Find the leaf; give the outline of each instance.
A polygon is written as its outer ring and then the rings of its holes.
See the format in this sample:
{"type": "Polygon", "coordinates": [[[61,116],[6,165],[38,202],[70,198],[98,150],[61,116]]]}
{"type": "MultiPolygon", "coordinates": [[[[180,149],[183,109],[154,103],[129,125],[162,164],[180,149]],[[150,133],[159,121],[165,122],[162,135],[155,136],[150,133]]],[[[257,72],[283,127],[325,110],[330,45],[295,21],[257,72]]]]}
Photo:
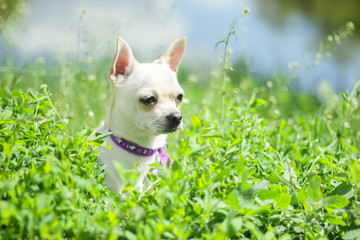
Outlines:
{"type": "Polygon", "coordinates": [[[213,178],[213,183],[217,183],[216,182],[224,180],[224,177],[225,179],[227,175],[228,177],[228,174],[234,169],[230,167],[229,168],[222,170],[218,175],[213,178]]]}
{"type": "Polygon", "coordinates": [[[211,180],[211,175],[210,171],[208,167],[204,167],[203,171],[202,172],[202,178],[204,178],[205,182],[210,182],[211,180]]]}
{"type": "Polygon", "coordinates": [[[251,107],[254,103],[256,98],[256,94],[254,92],[249,100],[248,105],[247,107],[250,108],[251,108],[251,107]]]}
{"type": "Polygon", "coordinates": [[[345,93],[341,92],[339,93],[340,97],[344,99],[345,101],[349,102],[350,101],[349,96],[348,90],[347,92],[346,90],[345,93]]]}
{"type": "Polygon", "coordinates": [[[4,142],[3,145],[3,151],[8,159],[10,159],[11,153],[12,152],[11,148],[12,146],[6,142],[4,142]]]}
{"type": "Polygon", "coordinates": [[[342,237],[342,239],[347,240],[359,240],[360,238],[360,228],[358,229],[346,232],[344,234],[342,237]]]}
{"type": "Polygon", "coordinates": [[[341,195],[345,195],[349,192],[351,191],[352,187],[352,185],[347,183],[343,183],[339,185],[332,191],[332,194],[341,195]]]}
{"type": "Polygon", "coordinates": [[[179,186],[180,184],[179,190],[177,194],[178,197],[181,196],[185,189],[186,185],[186,181],[184,180],[180,180],[179,186]]]}
{"type": "Polygon", "coordinates": [[[291,196],[287,193],[281,193],[276,199],[276,203],[278,207],[283,209],[287,209],[291,201],[291,196]]]}
{"type": "Polygon", "coordinates": [[[286,162],[285,162],[283,167],[284,171],[283,178],[287,181],[291,183],[295,184],[296,187],[300,187],[297,182],[297,177],[296,173],[292,167],[291,166],[291,165],[286,162]]]}
{"type": "Polygon", "coordinates": [[[267,231],[265,235],[264,236],[264,240],[271,240],[276,239],[276,234],[275,229],[273,229],[268,231],[267,231]]]}
{"type": "Polygon", "coordinates": [[[283,131],[286,127],[288,123],[288,121],[287,120],[283,120],[281,123],[280,127],[280,131],[283,131]]]}
{"type": "Polygon", "coordinates": [[[292,238],[289,234],[285,234],[283,235],[278,239],[281,240],[291,240],[292,238]]]}
{"type": "Polygon", "coordinates": [[[342,218],[339,217],[333,214],[329,214],[325,216],[325,219],[328,223],[333,224],[345,226],[346,225],[343,221],[342,218]]]}
{"type": "Polygon", "coordinates": [[[306,198],[307,196],[306,192],[303,188],[301,189],[297,192],[297,196],[300,202],[303,204],[306,202],[306,198]]]}
{"type": "Polygon", "coordinates": [[[358,163],[359,165],[358,161],[353,161],[351,165],[351,172],[353,177],[358,181],[360,180],[360,171],[358,167],[358,163]]]}
{"type": "Polygon", "coordinates": [[[231,208],[232,209],[238,209],[239,207],[239,202],[238,197],[233,193],[235,192],[230,192],[230,194],[228,194],[227,198],[227,202],[231,208]]]}
{"type": "Polygon", "coordinates": [[[234,152],[240,151],[240,148],[235,146],[227,150],[225,154],[223,155],[226,156],[234,152]]]}
{"type": "Polygon", "coordinates": [[[320,190],[321,184],[321,177],[316,175],[310,178],[307,189],[308,196],[313,200],[316,201],[320,200],[322,197],[321,188],[320,190]]]}
{"type": "Polygon", "coordinates": [[[237,232],[240,231],[240,230],[242,226],[242,219],[240,218],[233,218],[235,219],[231,219],[229,225],[230,229],[231,228],[233,232],[232,236],[233,235],[237,232]]]}
{"type": "Polygon", "coordinates": [[[240,147],[238,146],[236,146],[244,140],[240,138],[236,139],[235,139],[227,149],[225,155],[225,156],[236,151],[239,151],[240,149],[240,147]]]}
{"type": "Polygon", "coordinates": [[[265,201],[263,200],[276,199],[279,195],[280,194],[271,190],[260,190],[258,194],[256,195],[258,196],[260,200],[265,201]]]}
{"type": "Polygon", "coordinates": [[[349,100],[351,101],[355,96],[360,85],[360,80],[356,82],[352,90],[351,91],[350,95],[349,96],[349,100]]]}
{"type": "Polygon", "coordinates": [[[335,196],[331,196],[324,198],[324,207],[337,208],[343,208],[347,206],[350,202],[348,199],[342,196],[334,195],[335,196]]]}
{"type": "Polygon", "coordinates": [[[192,124],[194,128],[195,129],[199,129],[197,128],[201,127],[201,121],[197,116],[193,115],[191,115],[190,119],[192,124]]]}
{"type": "Polygon", "coordinates": [[[242,142],[244,140],[240,138],[238,138],[234,140],[228,148],[229,149],[230,149],[236,145],[242,142]]]}
{"type": "Polygon", "coordinates": [[[318,161],[327,166],[331,168],[334,168],[333,164],[326,158],[319,158],[319,160],[318,161]]]}
{"type": "Polygon", "coordinates": [[[259,98],[257,98],[254,103],[254,107],[260,106],[266,103],[267,102],[263,99],[259,98]]]}
{"type": "Polygon", "coordinates": [[[262,233],[253,222],[249,221],[246,221],[245,223],[245,227],[250,231],[252,231],[250,232],[259,238],[257,239],[264,239],[264,237],[262,233]]]}
{"type": "Polygon", "coordinates": [[[135,234],[127,230],[126,230],[124,234],[125,234],[126,239],[133,240],[137,240],[137,238],[135,234]]]}
{"type": "MultiPolygon", "coordinates": [[[[166,239],[173,239],[176,237],[170,232],[164,232],[163,235],[166,239]]],[[[137,237],[136,239],[138,239],[137,237]]]]}
{"type": "Polygon", "coordinates": [[[260,98],[255,98],[255,95],[253,95],[250,100],[249,103],[249,108],[253,108],[259,106],[260,106],[266,103],[266,101],[260,98]]]}
{"type": "Polygon", "coordinates": [[[253,210],[248,210],[246,215],[248,216],[259,215],[263,215],[267,214],[272,211],[271,207],[270,205],[266,205],[261,208],[260,208],[253,210]]]}
{"type": "Polygon", "coordinates": [[[267,180],[263,180],[255,184],[254,188],[253,186],[254,193],[257,193],[262,190],[267,190],[270,182],[267,180]]]}
{"type": "Polygon", "coordinates": [[[0,113],[0,121],[5,121],[9,119],[13,113],[14,112],[8,109],[7,109],[5,110],[4,111],[0,113]]]}

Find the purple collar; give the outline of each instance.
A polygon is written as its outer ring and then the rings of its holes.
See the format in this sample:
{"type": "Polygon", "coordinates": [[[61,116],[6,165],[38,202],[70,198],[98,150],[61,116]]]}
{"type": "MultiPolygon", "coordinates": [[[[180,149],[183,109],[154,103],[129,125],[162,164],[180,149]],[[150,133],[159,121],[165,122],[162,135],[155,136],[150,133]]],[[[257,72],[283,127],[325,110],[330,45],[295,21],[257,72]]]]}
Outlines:
{"type": "MultiPolygon", "coordinates": [[[[164,147],[157,149],[151,149],[143,147],[135,143],[129,141],[123,138],[120,138],[112,134],[110,137],[114,143],[122,149],[128,152],[138,156],[147,157],[152,156],[157,152],[158,152],[160,160],[162,166],[167,167],[168,160],[170,160],[170,162],[169,166],[171,167],[173,163],[173,162],[169,154],[163,150],[167,150],[166,144],[164,147]]],[[[110,128],[108,132],[111,132],[110,128]]]]}

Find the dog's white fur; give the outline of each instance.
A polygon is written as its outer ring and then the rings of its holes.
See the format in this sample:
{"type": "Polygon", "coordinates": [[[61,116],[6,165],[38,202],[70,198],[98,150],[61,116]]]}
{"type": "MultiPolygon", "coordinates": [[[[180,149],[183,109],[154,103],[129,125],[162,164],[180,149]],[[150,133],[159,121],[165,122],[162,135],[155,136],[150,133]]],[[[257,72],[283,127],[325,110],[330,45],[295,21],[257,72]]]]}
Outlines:
{"type": "MultiPolygon", "coordinates": [[[[184,55],[186,44],[186,37],[181,37],[173,42],[160,59],[156,60],[152,63],[140,63],[135,59],[129,46],[123,38],[118,37],[117,42],[117,50],[109,75],[112,85],[112,94],[109,108],[106,120],[103,126],[96,131],[99,133],[105,134],[111,130],[115,136],[120,137],[147,148],[156,149],[163,147],[166,143],[167,134],[181,128],[182,124],[179,108],[181,97],[184,93],[177,80],[176,73],[179,65],[184,55]],[[178,125],[169,123],[171,114],[175,114],[180,122],[178,125]],[[156,102],[150,105],[144,103],[144,100],[153,100],[154,98],[156,102]]],[[[150,184],[147,175],[150,169],[149,164],[155,163],[159,163],[159,159],[158,154],[148,157],[138,156],[130,153],[120,148],[108,137],[104,140],[111,146],[111,150],[105,147],[100,149],[99,165],[105,165],[106,176],[105,181],[109,186],[111,190],[120,194],[124,186],[118,175],[115,165],[116,162],[122,165],[124,169],[133,169],[136,163],[139,162],[136,168],[140,173],[137,183],[135,187],[140,191],[148,188],[150,184]]]]}

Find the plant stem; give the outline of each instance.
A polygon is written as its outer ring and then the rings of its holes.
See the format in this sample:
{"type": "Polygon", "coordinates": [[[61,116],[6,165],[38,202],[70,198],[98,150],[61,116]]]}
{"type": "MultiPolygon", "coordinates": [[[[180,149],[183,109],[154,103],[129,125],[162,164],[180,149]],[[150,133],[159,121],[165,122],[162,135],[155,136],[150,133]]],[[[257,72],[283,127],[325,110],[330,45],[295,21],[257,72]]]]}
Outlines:
{"type": "Polygon", "coordinates": [[[235,36],[236,39],[237,35],[236,26],[237,23],[243,15],[248,14],[249,14],[249,9],[245,7],[241,14],[238,15],[233,21],[230,26],[230,29],[226,37],[224,38],[216,44],[215,49],[219,44],[223,43],[225,44],[224,51],[223,59],[222,80],[222,88],[221,95],[222,93],[221,110],[221,119],[220,124],[222,125],[223,124],[224,116],[224,107],[225,99],[226,87],[226,83],[227,71],[232,69],[228,62],[228,57],[229,51],[228,47],[231,36],[235,36]]]}

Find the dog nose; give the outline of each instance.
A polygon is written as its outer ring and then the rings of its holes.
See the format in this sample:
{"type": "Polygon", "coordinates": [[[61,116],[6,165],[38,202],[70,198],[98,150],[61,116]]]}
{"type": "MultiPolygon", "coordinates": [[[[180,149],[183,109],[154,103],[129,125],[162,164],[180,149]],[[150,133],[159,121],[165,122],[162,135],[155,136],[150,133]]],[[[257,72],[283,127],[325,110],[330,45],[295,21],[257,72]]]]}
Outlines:
{"type": "Polygon", "coordinates": [[[176,126],[180,124],[182,120],[182,116],[181,113],[177,112],[172,112],[174,113],[171,113],[166,117],[171,126],[176,126]]]}

